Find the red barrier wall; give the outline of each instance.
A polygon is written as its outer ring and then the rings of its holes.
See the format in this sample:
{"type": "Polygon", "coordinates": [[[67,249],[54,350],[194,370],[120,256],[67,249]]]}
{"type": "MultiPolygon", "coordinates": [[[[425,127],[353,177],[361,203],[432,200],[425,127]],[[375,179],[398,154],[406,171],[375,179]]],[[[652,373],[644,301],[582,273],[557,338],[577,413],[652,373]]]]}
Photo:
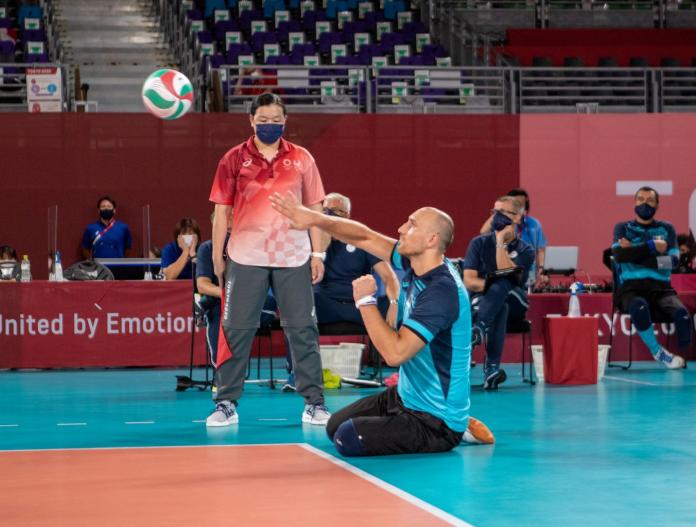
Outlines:
{"type": "MultiPolygon", "coordinates": [[[[159,121],[145,114],[0,114],[0,243],[8,243],[31,257],[34,276],[46,278],[47,230],[47,208],[56,203],[59,207],[58,248],[64,252],[65,266],[79,259],[79,246],[85,226],[96,218],[96,199],[103,194],[112,194],[118,202],[118,217],[130,225],[134,238],[133,256],[141,256],[141,206],[151,204],[152,242],[161,247],[170,241],[173,224],[182,216],[195,216],[203,226],[204,237],[210,236],[208,193],[217,162],[226,149],[246,139],[250,132],[247,116],[227,114],[193,114],[174,122],[159,121]]],[[[517,116],[444,116],[290,115],[286,137],[310,149],[318,163],[327,190],[348,194],[354,200],[354,217],[385,233],[396,234],[396,230],[414,208],[425,205],[437,206],[451,213],[458,227],[451,255],[463,255],[470,238],[476,233],[497,195],[519,184],[519,121],[517,116]]]]}
{"type": "Polygon", "coordinates": [[[532,214],[541,220],[550,245],[580,245],[580,267],[590,273],[592,279],[609,273],[602,264],[602,251],[612,243],[613,226],[618,222],[634,218],[633,196],[618,195],[616,183],[630,181],[672,183],[672,193],[662,193],[657,218],[673,222],[677,233],[688,232],[689,226],[696,232],[696,149],[692,146],[696,132],[696,116],[685,114],[650,114],[646,115],[524,115],[521,120],[521,142],[520,157],[521,183],[532,196],[532,214]]]}

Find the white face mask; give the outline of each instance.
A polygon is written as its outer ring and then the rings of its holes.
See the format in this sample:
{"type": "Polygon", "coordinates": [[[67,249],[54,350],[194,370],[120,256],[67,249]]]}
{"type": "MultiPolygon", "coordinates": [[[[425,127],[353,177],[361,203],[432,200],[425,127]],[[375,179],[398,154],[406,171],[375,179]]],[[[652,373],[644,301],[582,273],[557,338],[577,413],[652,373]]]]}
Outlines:
{"type": "Polygon", "coordinates": [[[191,246],[193,241],[193,235],[191,234],[184,234],[186,235],[182,235],[184,242],[187,246],[191,246]]]}

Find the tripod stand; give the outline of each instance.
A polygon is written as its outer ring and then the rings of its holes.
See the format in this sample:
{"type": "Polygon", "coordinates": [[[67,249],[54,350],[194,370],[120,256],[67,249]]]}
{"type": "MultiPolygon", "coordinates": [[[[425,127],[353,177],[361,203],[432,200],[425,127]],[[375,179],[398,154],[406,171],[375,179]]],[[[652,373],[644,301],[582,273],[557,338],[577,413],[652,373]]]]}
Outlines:
{"type": "Polygon", "coordinates": [[[197,258],[191,259],[192,269],[192,310],[194,321],[191,330],[189,372],[189,376],[176,376],[177,380],[176,391],[184,391],[190,388],[197,388],[201,391],[205,391],[209,387],[213,386],[213,381],[209,376],[209,369],[211,365],[210,352],[208,348],[208,341],[206,338],[206,351],[205,380],[193,380],[193,368],[196,327],[204,327],[204,309],[200,304],[198,300],[200,296],[197,289],[196,280],[196,270],[197,258]]]}

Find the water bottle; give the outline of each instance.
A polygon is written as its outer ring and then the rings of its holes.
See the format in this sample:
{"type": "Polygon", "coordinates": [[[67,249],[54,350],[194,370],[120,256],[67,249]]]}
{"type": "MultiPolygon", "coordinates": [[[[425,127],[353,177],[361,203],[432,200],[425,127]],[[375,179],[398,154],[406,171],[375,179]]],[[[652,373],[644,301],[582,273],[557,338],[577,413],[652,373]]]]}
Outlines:
{"type": "Polygon", "coordinates": [[[28,255],[24,254],[20,266],[20,282],[30,282],[32,278],[31,275],[30,261],[28,255]]]}
{"type": "Polygon", "coordinates": [[[56,251],[54,277],[55,281],[63,281],[63,271],[62,266],[61,255],[59,251],[56,251]]]}
{"type": "Polygon", "coordinates": [[[568,313],[567,317],[580,317],[581,313],[579,300],[577,295],[579,288],[579,283],[574,283],[570,285],[571,294],[569,304],[568,313]]]}

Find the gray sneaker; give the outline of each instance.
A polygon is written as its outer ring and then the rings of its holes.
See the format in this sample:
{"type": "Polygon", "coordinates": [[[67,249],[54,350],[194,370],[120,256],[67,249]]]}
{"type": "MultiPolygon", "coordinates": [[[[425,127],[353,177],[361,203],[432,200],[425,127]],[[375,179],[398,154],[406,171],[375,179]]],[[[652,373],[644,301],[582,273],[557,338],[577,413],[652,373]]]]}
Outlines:
{"type": "Polygon", "coordinates": [[[217,403],[215,410],[206,418],[206,427],[222,427],[239,423],[239,417],[234,404],[229,401],[222,401],[217,403]]]}
{"type": "Polygon", "coordinates": [[[308,424],[326,426],[331,415],[326,406],[322,402],[317,404],[306,404],[302,416],[302,422],[308,424]]]}

